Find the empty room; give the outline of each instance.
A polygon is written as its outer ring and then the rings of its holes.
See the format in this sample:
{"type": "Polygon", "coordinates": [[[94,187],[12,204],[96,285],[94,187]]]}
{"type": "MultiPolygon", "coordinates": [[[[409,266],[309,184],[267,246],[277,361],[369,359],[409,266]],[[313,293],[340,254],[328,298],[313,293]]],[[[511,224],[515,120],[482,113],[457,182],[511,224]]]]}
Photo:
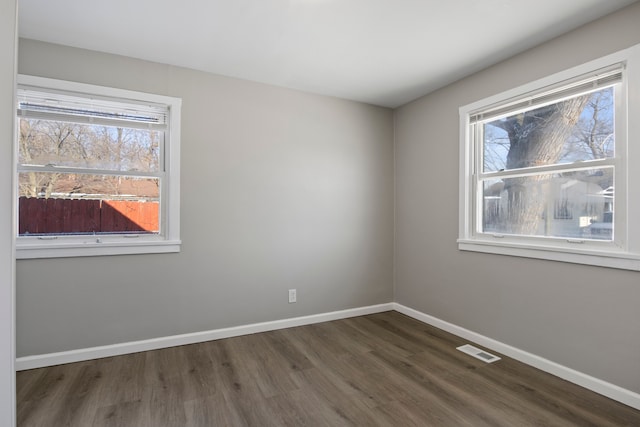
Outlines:
{"type": "Polygon", "coordinates": [[[640,2],[629,0],[465,0],[435,1],[335,0],[87,1],[1,0],[1,152],[0,269],[0,425],[9,427],[106,426],[640,426],[640,87],[640,2]]]}

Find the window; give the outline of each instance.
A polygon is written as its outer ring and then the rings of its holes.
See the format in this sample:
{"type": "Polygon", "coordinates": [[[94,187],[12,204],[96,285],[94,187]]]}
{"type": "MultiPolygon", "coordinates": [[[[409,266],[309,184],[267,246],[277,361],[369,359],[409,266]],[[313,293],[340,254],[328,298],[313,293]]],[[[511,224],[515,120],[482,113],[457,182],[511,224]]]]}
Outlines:
{"type": "Polygon", "coordinates": [[[635,121],[626,119],[640,113],[640,99],[634,96],[640,88],[640,47],[635,47],[461,108],[460,113],[461,129],[460,232],[459,249],[640,270],[640,213],[640,191],[632,186],[639,182],[640,174],[627,165],[640,163],[640,130],[635,121]]]}
{"type": "Polygon", "coordinates": [[[18,76],[17,105],[17,199],[18,221],[17,258],[29,258],[171,252],[179,252],[179,187],[180,99],[29,76],[18,76]]]}

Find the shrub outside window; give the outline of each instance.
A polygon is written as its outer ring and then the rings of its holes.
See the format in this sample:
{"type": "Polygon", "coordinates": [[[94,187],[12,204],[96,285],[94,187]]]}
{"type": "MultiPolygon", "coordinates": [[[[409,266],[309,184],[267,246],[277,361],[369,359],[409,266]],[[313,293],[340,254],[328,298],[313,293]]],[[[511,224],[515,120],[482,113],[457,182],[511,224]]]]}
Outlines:
{"type": "Polygon", "coordinates": [[[19,76],[17,115],[17,197],[18,223],[17,251],[20,258],[174,252],[179,250],[179,137],[180,99],[28,76],[19,76]]]}
{"type": "Polygon", "coordinates": [[[628,187],[637,183],[638,173],[627,165],[640,161],[638,124],[626,118],[640,109],[639,100],[631,94],[640,87],[638,46],[547,78],[460,108],[461,141],[460,214],[459,249],[640,270],[640,225],[633,218],[640,217],[640,193],[628,187]]]}

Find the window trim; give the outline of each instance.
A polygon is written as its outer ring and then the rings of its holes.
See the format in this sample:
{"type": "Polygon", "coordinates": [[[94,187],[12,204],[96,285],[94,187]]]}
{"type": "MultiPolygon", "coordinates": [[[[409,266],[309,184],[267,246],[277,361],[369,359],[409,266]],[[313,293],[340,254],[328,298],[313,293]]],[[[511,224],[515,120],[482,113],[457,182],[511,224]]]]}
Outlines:
{"type": "Polygon", "coordinates": [[[629,164],[638,164],[640,160],[640,121],[627,119],[631,117],[640,117],[640,44],[552,75],[464,106],[460,107],[459,212],[459,236],[457,240],[459,250],[541,259],[622,269],[640,271],[640,221],[632,221],[633,218],[640,218],[640,192],[629,189],[628,184],[640,182],[640,168],[630,168],[629,164]],[[511,103],[516,99],[522,99],[533,93],[542,93],[547,89],[587,74],[623,63],[625,70],[621,88],[625,99],[617,100],[616,111],[622,111],[622,117],[616,116],[616,168],[619,172],[616,178],[616,220],[621,227],[616,227],[616,243],[599,241],[501,235],[493,235],[475,232],[475,222],[477,218],[475,199],[475,172],[477,157],[470,133],[470,119],[477,111],[511,103]]]}
{"type": "MultiPolygon", "coordinates": [[[[94,236],[83,235],[42,237],[32,236],[16,236],[16,259],[25,259],[71,257],[138,254],[167,253],[179,252],[181,247],[180,232],[180,137],[181,99],[179,98],[108,87],[20,74],[16,77],[18,87],[22,86],[92,96],[96,96],[122,102],[143,102],[166,105],[169,111],[168,128],[165,134],[164,160],[165,174],[160,194],[160,233],[155,235],[137,234],[113,234],[94,236]]],[[[18,198],[14,197],[13,208],[18,219],[18,198]]],[[[14,164],[18,165],[18,152],[14,149],[14,164]]]]}

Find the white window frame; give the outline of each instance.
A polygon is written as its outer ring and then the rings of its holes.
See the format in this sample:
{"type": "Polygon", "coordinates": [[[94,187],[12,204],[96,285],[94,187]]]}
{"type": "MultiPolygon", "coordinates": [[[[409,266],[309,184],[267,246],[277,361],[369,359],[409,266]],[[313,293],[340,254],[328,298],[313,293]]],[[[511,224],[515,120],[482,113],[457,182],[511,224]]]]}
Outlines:
{"type": "MultiPolygon", "coordinates": [[[[18,87],[41,89],[45,91],[79,94],[89,98],[93,96],[125,103],[148,103],[166,105],[169,112],[167,120],[168,128],[166,132],[163,152],[164,168],[160,193],[160,232],[156,234],[109,234],[97,236],[77,235],[59,235],[52,238],[33,236],[16,236],[16,258],[21,259],[137,254],[180,252],[181,243],[180,236],[180,135],[181,99],[172,97],[81,83],[24,75],[17,75],[18,87]]],[[[18,198],[14,197],[14,209],[18,218],[18,198]]],[[[14,155],[14,164],[18,165],[17,148],[14,155]]]]}
{"type": "Polygon", "coordinates": [[[542,259],[640,271],[640,187],[640,134],[640,44],[595,60],[467,105],[460,107],[459,224],[458,250],[542,259]],[[622,82],[616,94],[616,120],[615,189],[616,205],[614,219],[615,241],[605,241],[489,234],[478,232],[475,224],[480,214],[476,205],[478,179],[475,174],[479,167],[478,156],[470,130],[470,117],[477,112],[496,106],[509,104],[576,78],[612,66],[623,63],[624,68],[622,82]]]}

